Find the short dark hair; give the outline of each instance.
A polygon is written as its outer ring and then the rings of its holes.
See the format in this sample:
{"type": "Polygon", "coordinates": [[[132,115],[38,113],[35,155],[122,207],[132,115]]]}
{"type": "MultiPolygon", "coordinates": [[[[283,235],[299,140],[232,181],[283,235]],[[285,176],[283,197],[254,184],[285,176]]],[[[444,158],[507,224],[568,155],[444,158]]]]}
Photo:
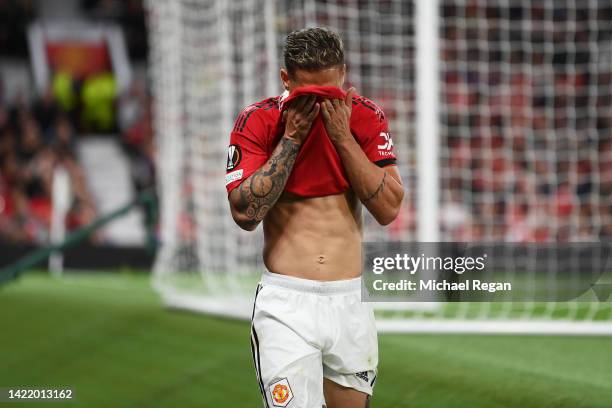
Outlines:
{"type": "Polygon", "coordinates": [[[300,69],[308,71],[315,71],[338,66],[339,67],[344,64],[344,49],[342,40],[338,34],[326,28],[320,27],[306,28],[292,32],[287,36],[283,52],[284,57],[285,67],[290,75],[294,73],[296,69],[300,69]]]}

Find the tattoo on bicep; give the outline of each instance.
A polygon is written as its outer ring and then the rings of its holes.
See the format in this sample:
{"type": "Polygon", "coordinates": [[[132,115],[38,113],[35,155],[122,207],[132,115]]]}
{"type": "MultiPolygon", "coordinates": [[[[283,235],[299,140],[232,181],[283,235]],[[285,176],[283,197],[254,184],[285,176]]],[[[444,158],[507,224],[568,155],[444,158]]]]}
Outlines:
{"type": "Polygon", "coordinates": [[[363,200],[364,204],[370,201],[378,198],[383,191],[385,187],[386,182],[387,172],[385,171],[382,179],[378,187],[377,188],[370,196],[363,200]]]}
{"type": "Polygon", "coordinates": [[[287,180],[290,174],[300,147],[299,145],[283,137],[268,161],[257,171],[239,187],[240,197],[239,201],[236,206],[239,211],[244,212],[248,218],[250,223],[255,224],[261,221],[276,202],[284,189],[287,180]]]}

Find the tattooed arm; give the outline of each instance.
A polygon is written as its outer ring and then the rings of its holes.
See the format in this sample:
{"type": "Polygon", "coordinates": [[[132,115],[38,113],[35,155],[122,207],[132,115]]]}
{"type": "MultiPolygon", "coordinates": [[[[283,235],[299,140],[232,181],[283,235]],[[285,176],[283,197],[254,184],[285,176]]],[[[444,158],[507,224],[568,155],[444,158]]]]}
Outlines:
{"type": "Polygon", "coordinates": [[[355,89],[351,88],[344,101],[338,100],[324,100],[321,107],[323,119],[329,136],[339,154],[353,190],[367,209],[381,225],[386,225],[392,222],[398,215],[404,195],[403,187],[398,169],[394,166],[389,166],[382,168],[371,162],[350,132],[350,120],[352,105],[352,95],[355,89]]]}
{"type": "Polygon", "coordinates": [[[241,228],[250,231],[254,230],[267,214],[277,201],[283,191],[294,164],[301,145],[306,138],[313,122],[319,112],[320,107],[314,96],[298,98],[284,113],[285,132],[279,143],[266,163],[229,194],[232,217],[241,228]]]}
{"type": "Polygon", "coordinates": [[[251,231],[261,222],[280,196],[293,167],[300,145],[291,139],[283,137],[270,158],[263,166],[230,193],[230,199],[232,215],[235,221],[241,228],[251,231]]]}

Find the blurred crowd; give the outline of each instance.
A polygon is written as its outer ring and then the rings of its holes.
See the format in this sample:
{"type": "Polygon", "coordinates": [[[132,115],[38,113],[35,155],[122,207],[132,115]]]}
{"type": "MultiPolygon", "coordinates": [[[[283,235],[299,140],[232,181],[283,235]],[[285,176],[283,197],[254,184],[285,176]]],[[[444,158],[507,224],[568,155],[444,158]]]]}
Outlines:
{"type": "Polygon", "coordinates": [[[137,80],[132,83],[128,90],[121,95],[117,103],[119,136],[123,147],[130,160],[132,180],[134,190],[137,194],[146,191],[154,193],[156,189],[156,173],[155,160],[156,156],[152,124],[152,104],[150,91],[145,82],[137,80]]]}
{"type": "MultiPolygon", "coordinates": [[[[81,137],[77,131],[79,125],[72,115],[61,107],[51,90],[31,101],[24,96],[18,96],[11,101],[3,98],[0,84],[0,240],[27,243],[48,243],[52,206],[52,187],[54,170],[60,166],[66,170],[69,177],[72,193],[72,200],[66,220],[68,231],[90,223],[98,216],[96,201],[92,195],[76,150],[77,139],[81,137]]],[[[154,187],[153,147],[150,114],[150,104],[147,91],[143,84],[137,82],[117,101],[118,111],[117,126],[120,130],[121,142],[130,160],[134,185],[137,192],[154,187]]],[[[100,240],[101,236],[94,236],[93,240],[100,240]]]]}
{"type": "MultiPolygon", "coordinates": [[[[155,180],[149,94],[145,84],[136,80],[126,92],[117,95],[115,79],[111,73],[102,72],[80,81],[63,72],[54,72],[47,91],[40,95],[33,96],[31,90],[24,89],[9,98],[3,90],[2,76],[0,79],[0,242],[33,243],[48,243],[52,208],[52,188],[54,171],[59,167],[66,169],[71,185],[72,199],[65,226],[71,230],[90,223],[100,215],[76,147],[80,139],[92,134],[117,135],[129,159],[136,193],[154,187],[155,180]]],[[[73,8],[71,16],[91,21],[112,23],[121,26],[129,55],[132,60],[146,60],[148,49],[143,0],[81,0],[73,3],[64,3],[62,7],[73,8]]],[[[43,3],[32,0],[0,0],[0,57],[25,61],[29,59],[27,32],[29,24],[42,17],[43,3]]],[[[97,234],[91,239],[96,242],[104,241],[103,235],[97,234]]]]}
{"type": "Polygon", "coordinates": [[[52,205],[52,188],[54,169],[60,166],[65,168],[69,176],[74,197],[66,222],[68,228],[72,229],[90,222],[97,216],[95,202],[88,188],[82,167],[78,161],[75,149],[75,128],[68,115],[60,109],[51,92],[47,92],[40,98],[30,103],[24,96],[18,96],[12,101],[4,100],[0,91],[0,239],[16,242],[39,243],[48,242],[52,205]]]}
{"type": "Polygon", "coordinates": [[[540,2],[499,5],[481,1],[445,1],[442,13],[442,74],[443,82],[442,131],[442,174],[443,196],[442,217],[445,238],[455,240],[501,240],[517,242],[550,241],[587,241],[612,237],[612,5],[608,2],[540,2]]]}

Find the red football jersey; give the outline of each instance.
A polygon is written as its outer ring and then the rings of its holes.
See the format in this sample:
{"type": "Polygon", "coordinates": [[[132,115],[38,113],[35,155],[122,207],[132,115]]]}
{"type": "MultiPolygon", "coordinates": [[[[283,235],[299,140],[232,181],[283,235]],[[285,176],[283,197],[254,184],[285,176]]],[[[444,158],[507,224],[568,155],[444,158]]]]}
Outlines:
{"type": "MultiPolygon", "coordinates": [[[[289,95],[286,91],[283,95],[266,99],[248,106],[239,114],[231,134],[227,160],[226,186],[228,194],[261,167],[268,160],[284,132],[284,124],[281,119],[283,103],[289,95]]],[[[325,196],[342,193],[351,187],[340,158],[327,134],[320,113],[300,149],[293,168],[284,190],[305,197],[325,196]]],[[[370,100],[362,96],[354,95],[350,123],[351,132],[366,155],[371,161],[381,167],[395,164],[396,159],[393,149],[393,143],[388,130],[388,122],[382,110],[370,100]]],[[[309,92],[321,95],[330,95],[330,87],[309,87],[309,92]]]]}

